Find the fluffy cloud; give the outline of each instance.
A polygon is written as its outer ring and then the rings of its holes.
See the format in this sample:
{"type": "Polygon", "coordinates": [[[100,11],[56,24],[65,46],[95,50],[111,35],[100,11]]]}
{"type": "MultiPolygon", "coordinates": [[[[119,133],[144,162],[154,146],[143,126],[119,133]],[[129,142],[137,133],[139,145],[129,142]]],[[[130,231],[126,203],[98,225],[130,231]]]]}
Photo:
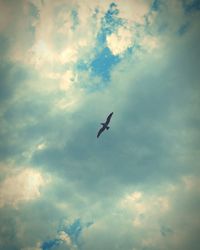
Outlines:
{"type": "MultiPolygon", "coordinates": [[[[108,249],[141,249],[145,248],[152,249],[179,249],[188,249],[188,246],[193,246],[195,248],[198,238],[197,234],[199,226],[197,222],[195,226],[195,234],[193,230],[193,221],[198,218],[198,208],[190,203],[190,197],[192,196],[196,198],[198,197],[198,187],[196,186],[192,189],[188,190],[186,183],[180,179],[176,184],[169,183],[162,186],[158,186],[156,192],[154,190],[142,191],[135,191],[131,194],[126,194],[113,208],[113,213],[108,212],[110,215],[104,213],[88,231],[84,232],[83,236],[85,244],[84,249],[99,249],[103,248],[108,249]],[[184,203],[185,209],[181,209],[184,203]]],[[[196,183],[199,187],[199,178],[194,177],[184,177],[187,178],[192,178],[194,183],[196,183]]]]}
{"type": "Polygon", "coordinates": [[[114,55],[117,55],[122,53],[128,49],[128,48],[132,46],[132,32],[129,31],[121,27],[120,27],[117,32],[115,35],[115,33],[108,36],[107,37],[107,44],[110,49],[114,55]]]}
{"type": "Polygon", "coordinates": [[[1,182],[0,189],[1,189],[0,196],[0,207],[2,207],[7,204],[9,205],[16,206],[20,202],[26,202],[30,200],[36,199],[40,197],[40,188],[45,185],[46,182],[44,178],[41,174],[41,173],[33,169],[27,168],[15,173],[14,175],[14,173],[10,176],[8,176],[5,180],[1,182]]]}

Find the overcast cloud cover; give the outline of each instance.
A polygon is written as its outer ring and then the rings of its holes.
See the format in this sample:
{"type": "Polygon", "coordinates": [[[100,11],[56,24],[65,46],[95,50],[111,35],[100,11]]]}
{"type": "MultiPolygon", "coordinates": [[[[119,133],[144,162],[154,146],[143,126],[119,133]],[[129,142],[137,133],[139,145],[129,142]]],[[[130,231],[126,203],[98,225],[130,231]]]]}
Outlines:
{"type": "Polygon", "coordinates": [[[199,33],[200,17],[200,2],[196,0],[118,0],[114,1],[82,0],[18,0],[14,1],[0,0],[0,188],[0,249],[11,250],[140,250],[199,250],[200,176],[199,168],[200,156],[200,118],[199,114],[200,102],[199,70],[200,60],[200,37],[199,33]],[[96,135],[100,125],[110,112],[114,112],[111,122],[111,128],[97,139],[96,135]]]}

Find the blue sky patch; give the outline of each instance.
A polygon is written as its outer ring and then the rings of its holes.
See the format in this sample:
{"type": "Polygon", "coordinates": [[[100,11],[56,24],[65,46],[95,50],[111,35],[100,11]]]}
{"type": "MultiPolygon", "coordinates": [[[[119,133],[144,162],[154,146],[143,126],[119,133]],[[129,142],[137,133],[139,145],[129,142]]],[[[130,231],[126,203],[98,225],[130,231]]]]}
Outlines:
{"type": "Polygon", "coordinates": [[[120,60],[119,56],[115,56],[113,55],[108,47],[105,47],[100,53],[96,55],[95,59],[93,60],[91,64],[92,74],[99,76],[105,81],[109,81],[110,77],[110,72],[113,66],[119,62],[120,60]]]}
{"type": "Polygon", "coordinates": [[[50,240],[43,242],[41,246],[42,250],[48,250],[60,245],[60,240],[56,239],[52,240],[50,240]]]}
{"type": "Polygon", "coordinates": [[[71,239],[73,244],[78,245],[78,240],[83,228],[82,224],[80,219],[79,218],[77,219],[70,225],[64,230],[69,236],[71,239]]]}
{"type": "Polygon", "coordinates": [[[113,3],[111,3],[108,10],[105,14],[101,21],[101,29],[98,35],[97,34],[97,39],[100,45],[101,45],[105,44],[106,40],[106,36],[111,34],[116,31],[118,27],[122,26],[124,23],[123,19],[122,19],[118,17],[119,11],[117,8],[117,4],[113,3]]]}
{"type": "MultiPolygon", "coordinates": [[[[72,224],[68,225],[67,226],[63,225],[60,226],[58,232],[57,230],[58,235],[61,231],[64,231],[70,238],[73,244],[74,245],[78,246],[79,244],[78,240],[79,240],[80,235],[84,227],[88,227],[92,224],[88,222],[86,225],[83,225],[80,219],[78,217],[72,224]]],[[[55,239],[51,239],[43,242],[41,246],[42,250],[48,250],[63,244],[64,243],[62,240],[55,237],[55,239]]]]}

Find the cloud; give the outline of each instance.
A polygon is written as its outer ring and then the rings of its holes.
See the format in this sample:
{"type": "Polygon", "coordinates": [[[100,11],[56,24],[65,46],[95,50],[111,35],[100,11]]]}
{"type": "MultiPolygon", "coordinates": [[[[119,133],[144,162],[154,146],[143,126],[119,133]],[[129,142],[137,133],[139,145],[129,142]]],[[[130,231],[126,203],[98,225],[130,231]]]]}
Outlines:
{"type": "Polygon", "coordinates": [[[0,34],[0,54],[2,59],[7,56],[7,52],[9,51],[9,46],[10,48],[9,43],[10,43],[7,37],[4,37],[6,36],[0,34]]]}
{"type": "MultiPolygon", "coordinates": [[[[180,170],[184,172],[187,168],[185,164],[179,161],[179,152],[183,150],[183,146],[181,142],[181,134],[178,133],[174,134],[178,127],[187,130],[183,121],[188,118],[186,113],[181,113],[183,104],[187,110],[187,103],[183,100],[189,98],[190,87],[186,79],[184,81],[178,71],[178,67],[174,73],[173,69],[178,62],[174,63],[173,61],[169,63],[161,59],[168,58],[170,50],[159,51],[155,53],[152,52],[145,56],[141,53],[140,61],[136,62],[134,57],[131,62],[129,59],[123,61],[112,73],[112,83],[109,89],[93,95],[85,99],[81,109],[77,111],[77,116],[74,120],[74,128],[77,132],[71,133],[72,138],[70,142],[66,143],[64,147],[58,149],[53,145],[40,153],[36,152],[32,159],[35,164],[43,164],[54,172],[54,165],[59,165],[62,172],[75,179],[77,174],[82,176],[80,181],[87,186],[91,184],[88,180],[90,171],[92,171],[93,162],[99,162],[99,166],[91,179],[93,182],[95,176],[95,184],[101,186],[102,177],[107,173],[107,178],[113,178],[113,172],[117,171],[116,178],[124,183],[137,181],[141,181],[142,179],[155,181],[161,178],[172,178],[180,174],[180,170]],[[93,141],[93,137],[96,133],[96,128],[95,121],[103,119],[107,113],[107,107],[114,111],[115,116],[112,122],[113,126],[112,131],[107,134],[104,140],[105,145],[93,141]],[[126,121],[126,130],[123,129],[123,133],[118,133],[124,126],[124,121],[126,121]],[[126,171],[120,166],[126,160],[126,171]],[[92,159],[91,161],[91,155],[90,148],[93,148],[92,159]],[[95,110],[99,111],[99,117],[96,116],[95,110]],[[161,81],[159,72],[162,72],[162,81],[161,81]],[[109,154],[111,144],[113,152],[109,154]],[[170,82],[174,76],[175,82],[170,82]],[[65,167],[70,165],[69,171],[65,167]],[[79,126],[80,119],[83,123],[79,126]],[[78,164],[81,159],[83,164],[78,164]],[[116,99],[120,92],[120,98],[116,99]],[[181,117],[176,114],[184,114],[181,117]],[[181,167],[176,169],[175,165],[181,167]],[[182,92],[178,91],[181,87],[182,92]],[[103,99],[104,105],[101,105],[103,99]],[[101,161],[96,159],[100,157],[101,161]],[[76,141],[80,141],[79,145],[76,141]],[[126,74],[131,71],[132,73],[126,74]]],[[[177,51],[176,58],[182,55],[182,51],[177,51]]],[[[196,73],[190,75],[195,77],[196,73]]],[[[170,47],[166,44],[166,49],[170,47]]],[[[175,51],[171,51],[172,56],[175,51]]]]}
{"type": "Polygon", "coordinates": [[[160,44],[159,45],[159,41],[157,37],[147,36],[145,36],[140,43],[140,44],[144,50],[149,51],[153,51],[157,48],[158,48],[160,44]]]}
{"type": "MultiPolygon", "coordinates": [[[[122,197],[123,203],[120,202],[113,207],[113,213],[108,215],[103,213],[101,218],[98,219],[93,226],[87,233],[83,234],[85,244],[84,249],[99,249],[109,247],[109,249],[114,249],[118,248],[129,249],[135,247],[138,249],[146,248],[153,249],[168,249],[169,246],[172,249],[188,249],[189,244],[194,247],[197,242],[197,230],[194,236],[193,233],[193,220],[198,217],[198,208],[189,202],[191,195],[199,196],[196,192],[198,188],[188,191],[185,183],[180,180],[174,185],[172,187],[170,182],[162,186],[157,187],[157,190],[150,190],[142,189],[143,196],[135,200],[126,198],[133,195],[125,195],[124,199],[122,197]],[[169,201],[169,205],[167,210],[163,202],[164,199],[169,201]],[[179,209],[184,203],[187,208],[185,211],[179,209]],[[192,214],[188,214],[189,210],[195,212],[192,214]],[[109,234],[109,238],[105,236],[109,234]],[[112,231],[110,226],[110,225],[112,225],[112,231]]],[[[142,191],[134,191],[134,194],[138,194],[142,191]]]]}
{"type": "Polygon", "coordinates": [[[140,24],[144,24],[145,16],[148,13],[149,9],[149,2],[147,1],[135,0],[133,1],[127,0],[123,3],[120,1],[117,2],[120,10],[119,15],[122,18],[127,19],[128,22],[131,22],[140,24]]]}
{"type": "Polygon", "coordinates": [[[188,0],[190,1],[185,0],[187,1],[182,1],[183,7],[185,12],[188,13],[196,12],[200,10],[200,5],[198,1],[196,0],[188,0]]]}
{"type": "Polygon", "coordinates": [[[0,203],[0,207],[2,207],[8,204],[8,205],[17,206],[18,203],[22,202],[26,202],[30,200],[36,199],[40,197],[40,188],[45,185],[45,180],[41,173],[35,170],[28,168],[29,169],[24,169],[18,172],[13,175],[9,176],[4,180],[1,183],[0,203]]]}
{"type": "Polygon", "coordinates": [[[195,249],[198,244],[197,232],[199,231],[198,219],[199,203],[199,115],[199,59],[198,55],[199,41],[198,28],[199,18],[196,10],[186,14],[181,1],[172,2],[154,1],[154,8],[151,1],[117,1],[113,3],[109,1],[63,1],[20,1],[19,6],[13,5],[9,9],[10,2],[2,2],[3,10],[12,14],[0,24],[2,30],[0,43],[3,59],[0,67],[1,91],[1,148],[0,152],[2,193],[1,198],[1,234],[0,249],[28,249],[41,248],[74,249],[154,249],[195,249]],[[99,125],[112,110],[114,114],[110,129],[97,141],[96,136],[99,125]],[[13,166],[31,166],[17,171],[13,170],[13,166]],[[188,23],[188,28],[181,34],[177,32],[188,23]],[[88,227],[83,221],[93,221],[92,227],[88,227]],[[64,218],[68,221],[64,226],[59,226],[64,218]],[[46,175],[51,177],[51,182],[46,183],[46,175]]]}
{"type": "Polygon", "coordinates": [[[113,54],[113,55],[117,55],[122,53],[128,49],[128,48],[132,46],[132,32],[129,31],[121,27],[120,27],[117,32],[116,34],[112,34],[108,36],[107,36],[106,40],[107,40],[108,47],[109,47],[113,54]]]}
{"type": "Polygon", "coordinates": [[[0,30],[1,32],[5,30],[5,29],[8,25],[11,20],[9,19],[10,15],[10,13],[9,6],[3,1],[0,2],[0,8],[1,6],[2,13],[0,21],[0,30]]]}
{"type": "Polygon", "coordinates": [[[21,249],[24,250],[41,250],[40,244],[41,246],[40,242],[38,242],[35,247],[26,247],[21,249]]]}
{"type": "Polygon", "coordinates": [[[80,235],[81,235],[83,230],[86,226],[86,228],[91,227],[92,223],[88,223],[85,225],[82,223],[80,219],[76,219],[70,224],[65,221],[63,222],[58,231],[58,233],[55,239],[44,241],[40,246],[42,250],[46,250],[51,249],[55,247],[56,248],[63,245],[64,243],[65,247],[66,248],[72,250],[79,249],[79,248],[81,244],[79,241],[80,235]]]}

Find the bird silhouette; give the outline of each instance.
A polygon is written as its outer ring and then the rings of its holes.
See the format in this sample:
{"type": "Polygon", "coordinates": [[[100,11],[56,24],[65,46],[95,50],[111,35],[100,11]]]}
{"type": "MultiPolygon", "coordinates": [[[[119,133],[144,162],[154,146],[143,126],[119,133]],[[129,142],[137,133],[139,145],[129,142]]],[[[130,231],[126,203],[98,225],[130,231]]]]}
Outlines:
{"type": "Polygon", "coordinates": [[[109,114],[106,120],[106,122],[100,124],[102,125],[102,126],[98,132],[97,137],[97,139],[106,128],[108,130],[110,127],[108,125],[110,122],[111,118],[113,114],[113,112],[109,114]]]}

